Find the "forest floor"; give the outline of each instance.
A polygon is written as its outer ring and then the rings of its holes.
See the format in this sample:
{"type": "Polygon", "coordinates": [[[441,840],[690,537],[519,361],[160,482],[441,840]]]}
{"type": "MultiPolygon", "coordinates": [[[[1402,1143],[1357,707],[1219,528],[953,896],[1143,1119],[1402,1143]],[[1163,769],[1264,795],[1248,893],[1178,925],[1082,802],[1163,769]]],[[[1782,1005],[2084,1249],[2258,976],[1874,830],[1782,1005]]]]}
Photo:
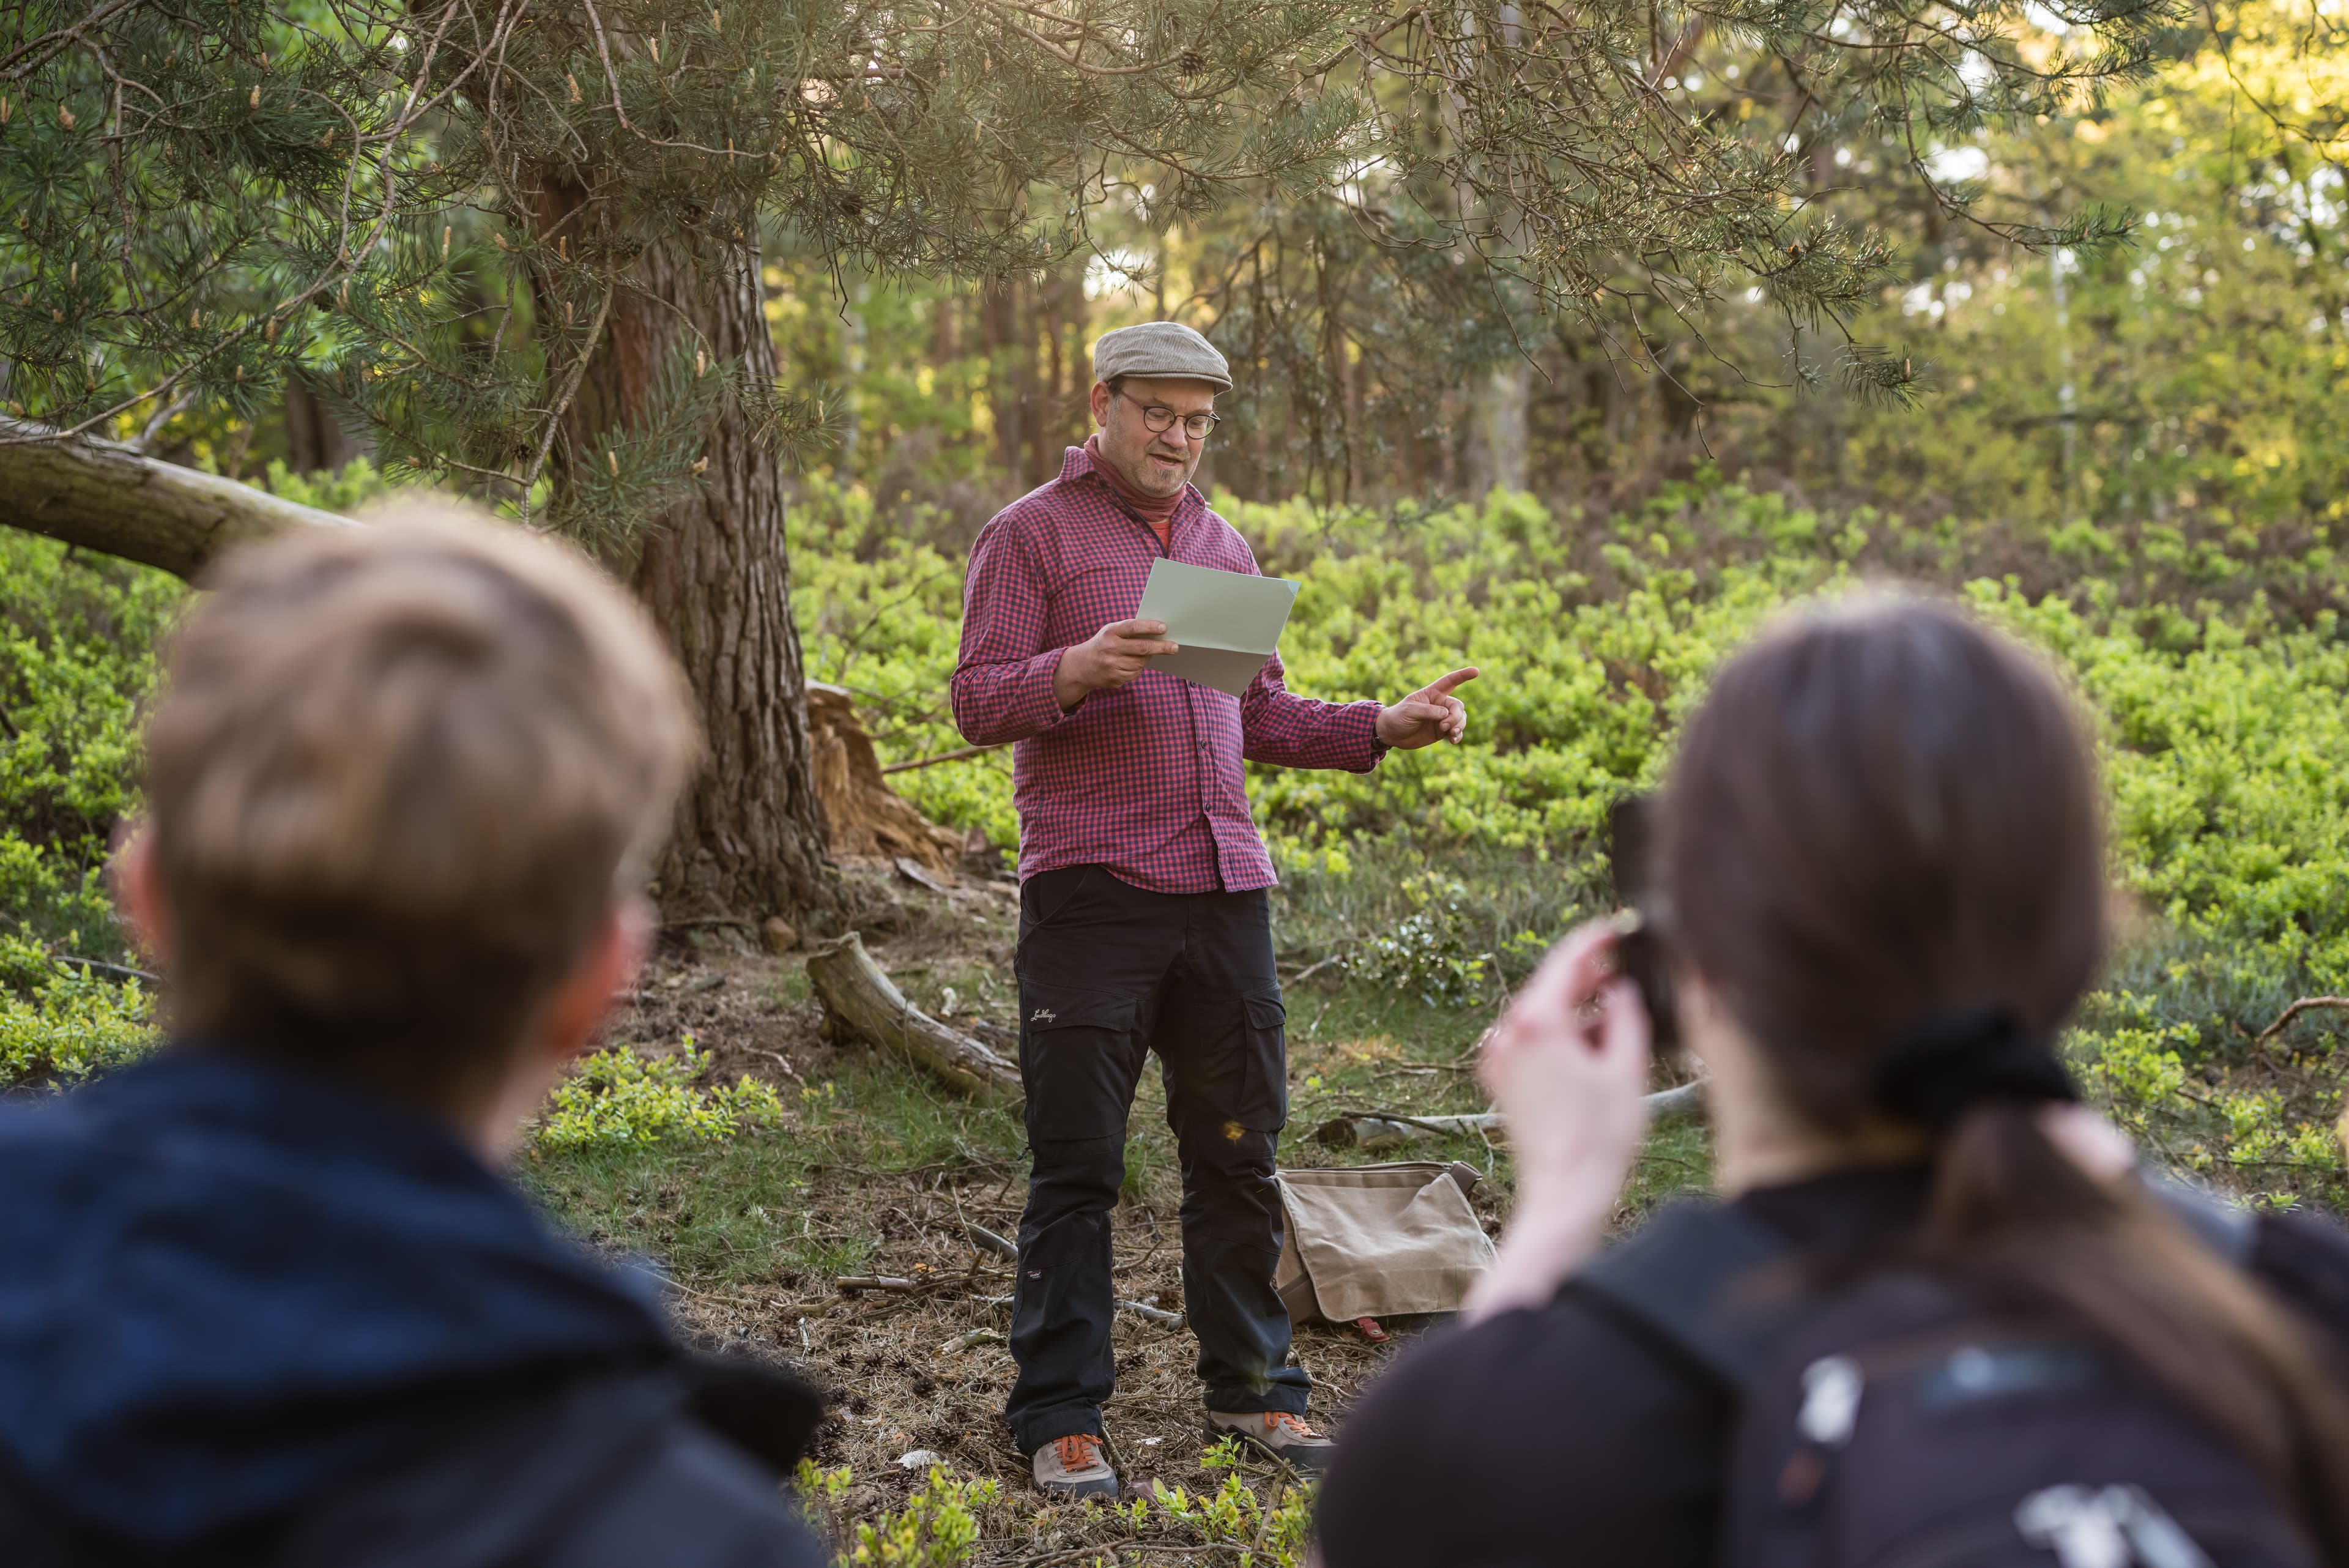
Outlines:
{"type": "MultiPolygon", "coordinates": [[[[524,1174],[556,1214],[595,1246],[648,1257],[670,1280],[680,1325],[698,1340],[781,1359],[823,1389],[833,1409],[814,1449],[819,1467],[851,1472],[831,1511],[843,1533],[901,1506],[926,1480],[926,1449],[958,1476],[1000,1482],[974,1562],[1003,1564],[1133,1543],[1133,1521],[1094,1505],[1046,1506],[1032,1493],[1000,1414],[1009,1382],[1009,1265],[969,1239],[968,1225],[1016,1235],[1027,1169],[1017,1109],[965,1101],[861,1041],[828,1031],[799,953],[758,954],[721,927],[671,932],[606,1038],[651,1053],[676,1049],[687,1037],[711,1055],[711,1080],[752,1076],[773,1085],[792,1109],[782,1127],[719,1140],[537,1152],[524,1174]],[[845,1292],[835,1281],[865,1274],[912,1281],[912,1290],[845,1292]]],[[[1337,1113],[1374,1108],[1422,1115],[1484,1108],[1469,1059],[1495,1002],[1452,1007],[1355,981],[1330,965],[1288,989],[1291,1116],[1281,1158],[1297,1166],[1402,1158],[1464,1159],[1487,1174],[1472,1200],[1491,1231],[1506,1212],[1509,1171],[1506,1147],[1475,1137],[1431,1139],[1408,1150],[1360,1156],[1322,1147],[1309,1134],[1337,1113]]],[[[913,1002],[1013,1055],[1017,890],[1007,881],[964,878],[940,894],[867,867],[848,873],[853,916],[875,958],[913,1002]]],[[[1213,1492],[1225,1477],[1205,1466],[1194,1343],[1187,1331],[1120,1311],[1113,1332],[1119,1389],[1104,1414],[1130,1497],[1169,1486],[1213,1492]]],[[[1118,1295],[1180,1312],[1179,1178],[1155,1074],[1145,1074],[1130,1125],[1125,1186],[1114,1225],[1118,1295]]],[[[1336,1425],[1370,1379],[1422,1324],[1404,1322],[1380,1345],[1350,1325],[1300,1324],[1294,1354],[1314,1380],[1314,1418],[1336,1425]]],[[[1654,1139],[1627,1199],[1625,1218],[1706,1175],[1702,1131],[1683,1127],[1654,1139]]],[[[1266,1498],[1288,1478],[1268,1460],[1239,1472],[1266,1498]]],[[[1283,953],[1292,974],[1319,961],[1283,953]]]]}

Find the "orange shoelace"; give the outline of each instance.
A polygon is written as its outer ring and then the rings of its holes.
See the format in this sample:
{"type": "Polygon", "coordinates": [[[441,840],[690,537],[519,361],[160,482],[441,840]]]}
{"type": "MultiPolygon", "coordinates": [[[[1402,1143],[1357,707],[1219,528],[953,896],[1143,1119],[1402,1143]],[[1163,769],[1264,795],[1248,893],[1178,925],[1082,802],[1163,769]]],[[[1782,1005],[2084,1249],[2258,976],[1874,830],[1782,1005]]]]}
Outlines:
{"type": "Polygon", "coordinates": [[[1102,1444],[1102,1438],[1090,1434],[1074,1434],[1054,1439],[1056,1456],[1063,1469],[1074,1473],[1092,1468],[1100,1462],[1097,1451],[1102,1444]]]}
{"type": "Polygon", "coordinates": [[[1284,1412],[1264,1412],[1267,1433],[1285,1429],[1302,1438],[1318,1440],[1323,1436],[1297,1415],[1284,1412]]]}

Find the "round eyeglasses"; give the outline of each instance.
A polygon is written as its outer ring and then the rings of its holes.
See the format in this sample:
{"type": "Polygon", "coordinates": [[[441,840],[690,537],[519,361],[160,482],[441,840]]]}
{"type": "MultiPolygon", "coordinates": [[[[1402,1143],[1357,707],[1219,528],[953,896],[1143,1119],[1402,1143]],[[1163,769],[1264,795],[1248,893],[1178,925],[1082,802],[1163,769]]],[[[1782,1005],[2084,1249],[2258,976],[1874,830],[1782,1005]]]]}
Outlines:
{"type": "Polygon", "coordinates": [[[1172,409],[1162,405],[1143,404],[1120,389],[1114,395],[1134,404],[1139,409],[1145,428],[1154,433],[1165,433],[1179,421],[1190,441],[1205,443],[1221,421],[1221,416],[1206,412],[1181,415],[1172,409]]]}

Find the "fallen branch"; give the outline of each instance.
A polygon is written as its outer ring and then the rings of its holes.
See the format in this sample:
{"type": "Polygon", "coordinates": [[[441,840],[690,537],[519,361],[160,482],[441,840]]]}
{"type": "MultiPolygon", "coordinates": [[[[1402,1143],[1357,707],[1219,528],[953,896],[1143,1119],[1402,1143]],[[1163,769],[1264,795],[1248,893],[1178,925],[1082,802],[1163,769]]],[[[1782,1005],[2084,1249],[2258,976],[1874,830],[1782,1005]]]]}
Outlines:
{"type": "Polygon", "coordinates": [[[86,958],[76,955],[52,955],[53,961],[68,969],[78,966],[83,969],[123,980],[134,980],[152,987],[159,987],[163,983],[158,975],[143,970],[86,958]]]}
{"type": "MultiPolygon", "coordinates": [[[[1317,1127],[1311,1137],[1325,1147],[1370,1152],[1399,1147],[1430,1137],[1476,1133],[1488,1134],[1501,1129],[1504,1122],[1496,1110],[1479,1113],[1415,1116],[1389,1111],[1369,1111],[1336,1117],[1317,1127]]],[[[1645,1096],[1651,1129],[1696,1117],[1702,1113],[1702,1080],[1645,1096]]]]}
{"type": "Polygon", "coordinates": [[[1169,1327],[1180,1327],[1185,1321],[1182,1314],[1131,1300],[1120,1298],[1112,1302],[1116,1309],[1133,1314],[1154,1324],[1169,1327]]]}
{"type": "Polygon", "coordinates": [[[969,746],[957,750],[883,766],[879,771],[884,776],[973,758],[1001,748],[995,746],[969,746]]]}
{"type": "Polygon", "coordinates": [[[934,1282],[920,1282],[906,1278],[875,1275],[872,1276],[844,1276],[834,1279],[835,1287],[843,1294],[853,1294],[867,1290],[898,1293],[918,1293],[931,1288],[934,1282]]]}
{"type": "Polygon", "coordinates": [[[1344,954],[1332,954],[1323,958],[1288,979],[1286,983],[1289,985],[1299,985],[1330,967],[1341,961],[1344,954]]]}
{"type": "Polygon", "coordinates": [[[287,501],[254,487],[152,458],[129,445],[89,438],[55,440],[46,428],[0,416],[0,488],[12,501],[5,521],[16,527],[192,578],[215,556],[234,545],[304,526],[356,527],[352,520],[287,501]]]}
{"type": "Polygon", "coordinates": [[[982,1250],[1007,1260],[1017,1261],[1017,1246],[1008,1239],[974,1222],[965,1221],[965,1230],[970,1240],[982,1250]]]}
{"type": "Polygon", "coordinates": [[[2275,1021],[2257,1036],[2254,1042],[2254,1049],[2262,1046],[2304,1012],[2319,1010],[2349,1011],[2349,997],[2328,995],[2301,998],[2290,1003],[2275,1021]]]}
{"type": "Polygon", "coordinates": [[[805,963],[808,974],[827,1012],[860,1035],[884,1047],[962,1093],[983,1096],[1020,1095],[1018,1067],[977,1041],[926,1015],[908,1002],[864,949],[859,933],[852,933],[812,950],[805,963]]]}
{"type": "MultiPolygon", "coordinates": [[[[1123,1298],[1115,1298],[1112,1304],[1116,1310],[1127,1312],[1162,1326],[1179,1327],[1185,1322],[1183,1314],[1123,1298]]],[[[1015,1299],[1009,1295],[978,1298],[984,1305],[1009,1307],[1015,1299]]]]}

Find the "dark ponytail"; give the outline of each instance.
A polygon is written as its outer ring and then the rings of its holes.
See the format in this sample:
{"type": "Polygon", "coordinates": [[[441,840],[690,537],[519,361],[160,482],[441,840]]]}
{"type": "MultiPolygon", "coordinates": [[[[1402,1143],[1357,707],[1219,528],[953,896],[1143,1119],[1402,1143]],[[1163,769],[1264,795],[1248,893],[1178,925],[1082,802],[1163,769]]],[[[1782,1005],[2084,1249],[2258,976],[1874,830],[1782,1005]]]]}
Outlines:
{"type": "Polygon", "coordinates": [[[2339,1568],[2349,1568],[2349,1401],[2305,1327],[2197,1240],[2139,1186],[2095,1180],[2051,1145],[2034,1118],[2042,1102],[2069,1094],[2047,1048],[2101,965],[2106,940],[2101,815],[2092,753],[2070,698],[2035,658],[1949,606],[1919,598],[1873,596],[1794,618],[1728,664],[1686,731],[1664,800],[1661,861],[1676,946],[1763,1047],[1790,1111],[1831,1132],[1898,1123],[1932,1136],[1936,1177],[1920,1247],[1942,1266],[2057,1302],[2143,1364],[2264,1467],[2339,1568]]]}

